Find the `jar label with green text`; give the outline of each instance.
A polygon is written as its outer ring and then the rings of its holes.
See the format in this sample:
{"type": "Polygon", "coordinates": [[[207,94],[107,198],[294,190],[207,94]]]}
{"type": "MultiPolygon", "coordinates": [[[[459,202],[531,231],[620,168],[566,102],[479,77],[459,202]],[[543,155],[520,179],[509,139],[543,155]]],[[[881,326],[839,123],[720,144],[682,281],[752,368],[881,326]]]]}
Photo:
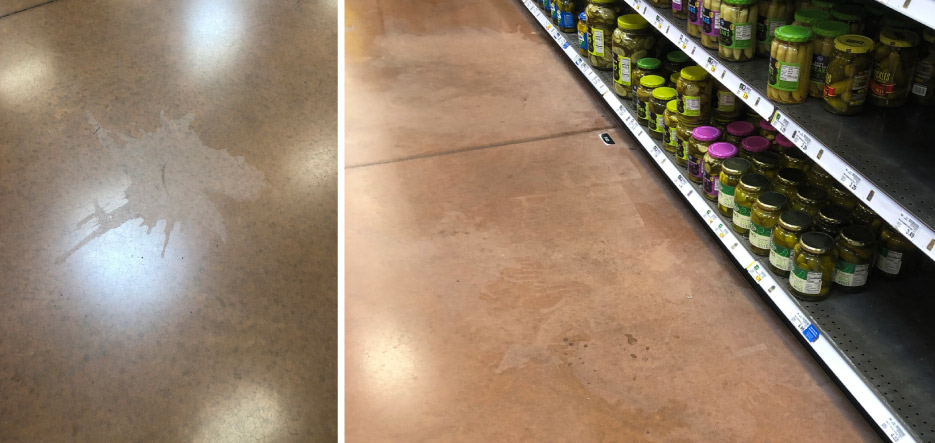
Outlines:
{"type": "Polygon", "coordinates": [[[800,78],[800,65],[797,63],[785,63],[777,60],[771,57],[769,64],[768,85],[779,90],[792,92],[798,90],[800,78]]]}
{"type": "Polygon", "coordinates": [[[719,44],[730,49],[746,49],[751,47],[753,43],[753,34],[754,24],[749,22],[741,22],[739,23],[727,21],[722,18],[720,20],[720,31],[719,44]]]}
{"type": "Polygon", "coordinates": [[[600,57],[604,57],[604,30],[597,28],[591,28],[591,38],[589,42],[589,52],[593,55],[600,57]]]}
{"type": "Polygon", "coordinates": [[[719,181],[718,203],[722,206],[729,209],[733,209],[734,205],[734,197],[735,187],[733,186],[726,185],[723,181],[719,181]]]}
{"type": "Polygon", "coordinates": [[[770,248],[772,229],[764,227],[756,223],[750,223],[749,240],[751,245],[764,250],[770,248]]]}
{"type": "Polygon", "coordinates": [[[680,96],[677,102],[677,105],[681,114],[685,116],[701,116],[701,96],[685,96],[680,96]]]}
{"type": "Polygon", "coordinates": [[[890,250],[885,247],[880,247],[876,262],[876,267],[882,271],[891,274],[898,274],[901,267],[903,253],[890,250]]]}
{"type": "Polygon", "coordinates": [[[791,271],[789,278],[790,286],[801,294],[819,295],[822,283],[822,273],[818,272],[808,271],[793,263],[793,268],[791,271]]]}
{"type": "Polygon", "coordinates": [[[833,281],[841,286],[852,287],[858,287],[866,284],[869,271],[869,264],[859,265],[839,260],[835,264],[835,270],[833,276],[833,281]]]}
{"type": "Polygon", "coordinates": [[[631,59],[628,57],[621,57],[618,53],[614,53],[613,76],[615,82],[625,86],[631,86],[631,59]]]}
{"type": "Polygon", "coordinates": [[[782,246],[772,241],[770,247],[769,262],[775,267],[783,271],[789,271],[791,268],[791,262],[790,257],[791,249],[782,246]]]}
{"type": "Polygon", "coordinates": [[[735,202],[732,220],[735,225],[741,228],[750,229],[752,208],[739,205],[735,202]]]}
{"type": "Polygon", "coordinates": [[[720,112],[733,112],[735,109],[735,96],[732,92],[728,91],[717,91],[717,110],[720,112]]]}

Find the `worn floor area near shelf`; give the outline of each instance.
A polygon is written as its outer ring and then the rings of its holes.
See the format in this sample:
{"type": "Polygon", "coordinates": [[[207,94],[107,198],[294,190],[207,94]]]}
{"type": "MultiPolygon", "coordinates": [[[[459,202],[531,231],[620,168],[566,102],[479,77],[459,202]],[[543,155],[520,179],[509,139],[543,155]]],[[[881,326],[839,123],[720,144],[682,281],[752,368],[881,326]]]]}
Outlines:
{"type": "MultiPolygon", "coordinates": [[[[605,122],[604,110],[515,6],[489,0],[469,8],[441,7],[431,15],[446,26],[422,30],[426,10],[402,7],[400,2],[349,0],[347,15],[357,17],[353,40],[367,41],[348,62],[348,74],[359,88],[347,87],[348,127],[371,133],[348,136],[347,189],[346,239],[347,317],[347,435],[349,441],[415,441],[441,438],[453,441],[529,440],[534,441],[877,441],[865,421],[750,287],[659,176],[623,130],[610,130],[618,144],[608,147],[580,122],[605,122]],[[446,87],[461,91],[493,87],[528,99],[522,112],[505,98],[485,110],[481,121],[471,101],[453,110],[445,101],[428,101],[418,88],[373,96],[374,88],[394,81],[402,72],[372,70],[395,46],[418,37],[444,46],[406,46],[411,51],[448,55],[432,59],[440,72],[450,72],[452,58],[466,71],[483,68],[489,59],[502,60],[481,78],[451,78],[446,87]],[[446,124],[427,131],[424,122],[396,119],[392,109],[418,108],[429,117],[438,106],[448,112],[446,124]],[[509,48],[523,48],[534,66],[502,61],[509,48]],[[448,145],[482,133],[475,150],[448,145]],[[380,134],[415,134],[408,147],[380,134]],[[492,132],[478,122],[498,122],[492,132]],[[567,118],[568,107],[573,102],[576,118],[567,118]],[[546,82],[535,73],[550,72],[546,82]]],[[[426,69],[405,73],[408,83],[426,84],[437,74],[426,69]]]]}

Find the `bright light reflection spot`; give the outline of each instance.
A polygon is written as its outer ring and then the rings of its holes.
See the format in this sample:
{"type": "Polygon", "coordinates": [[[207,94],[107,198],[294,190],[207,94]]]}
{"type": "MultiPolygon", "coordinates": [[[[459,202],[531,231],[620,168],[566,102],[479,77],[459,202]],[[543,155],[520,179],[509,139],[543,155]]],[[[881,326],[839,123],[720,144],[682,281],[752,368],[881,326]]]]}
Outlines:
{"type": "Polygon", "coordinates": [[[286,424],[281,406],[276,395],[268,390],[254,385],[245,385],[240,387],[229,397],[221,399],[204,410],[202,414],[204,427],[199,430],[199,434],[194,441],[201,442],[223,443],[228,442],[251,442],[278,441],[278,437],[285,431],[286,424]]]}
{"type": "Polygon", "coordinates": [[[48,87],[47,83],[51,78],[51,64],[47,54],[33,50],[25,50],[21,58],[15,57],[6,58],[0,66],[0,95],[6,102],[19,103],[25,102],[38,95],[48,87]]]}
{"type": "Polygon", "coordinates": [[[190,62],[193,67],[193,73],[198,77],[210,77],[229,68],[240,48],[243,23],[242,11],[238,10],[235,2],[227,0],[200,0],[191,2],[187,17],[188,41],[186,45],[189,51],[190,62]]]}
{"type": "Polygon", "coordinates": [[[411,383],[416,375],[416,366],[413,346],[411,344],[409,337],[399,331],[389,330],[383,330],[378,332],[367,341],[364,360],[366,372],[378,391],[390,394],[411,383]]]}

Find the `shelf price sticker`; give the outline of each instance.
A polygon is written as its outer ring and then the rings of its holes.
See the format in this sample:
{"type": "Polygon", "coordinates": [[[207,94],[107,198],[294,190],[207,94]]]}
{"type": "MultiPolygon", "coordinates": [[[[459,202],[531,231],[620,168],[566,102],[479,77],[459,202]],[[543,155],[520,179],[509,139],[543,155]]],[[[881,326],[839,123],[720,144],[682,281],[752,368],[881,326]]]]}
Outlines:
{"type": "Polygon", "coordinates": [[[797,312],[790,320],[809,342],[815,342],[819,337],[819,332],[815,326],[807,320],[802,312],[797,312]]]}
{"type": "Polygon", "coordinates": [[[856,191],[857,187],[861,183],[862,179],[859,174],[855,171],[851,170],[849,167],[845,167],[844,172],[841,177],[839,181],[846,187],[852,191],[856,191]]]}
{"type": "Polygon", "coordinates": [[[676,185],[685,195],[689,195],[692,190],[690,185],[683,175],[679,174],[674,181],[676,185]]]}
{"type": "Polygon", "coordinates": [[[704,215],[704,219],[706,220],[708,224],[713,226],[718,219],[717,217],[711,209],[708,209],[704,215]]]}
{"type": "Polygon", "coordinates": [[[657,29],[661,30],[664,24],[664,21],[662,17],[658,14],[656,14],[654,21],[655,25],[657,29]]]}
{"type": "MultiPolygon", "coordinates": [[[[727,234],[728,234],[727,229],[723,222],[719,222],[714,228],[715,231],[719,238],[724,239],[726,238],[727,234]]],[[[733,246],[730,248],[733,249],[733,246]]]]}
{"type": "Polygon", "coordinates": [[[880,425],[881,430],[894,442],[898,442],[898,441],[906,436],[905,432],[901,425],[892,417],[888,417],[887,419],[883,421],[880,425]]]}
{"type": "Polygon", "coordinates": [[[811,137],[800,127],[789,118],[783,114],[780,110],[777,110],[770,122],[779,132],[783,134],[798,147],[804,152],[808,150],[808,148],[812,141],[811,137]]]}
{"type": "Polygon", "coordinates": [[[920,225],[915,221],[908,215],[904,213],[900,213],[895,226],[902,234],[911,239],[913,239],[920,225]]]}
{"type": "Polygon", "coordinates": [[[680,47],[683,51],[687,51],[687,49],[689,45],[693,45],[690,38],[686,35],[684,34],[680,34],[677,42],[676,42],[678,47],[680,47]]]}
{"type": "Polygon", "coordinates": [[[657,162],[661,164],[665,159],[665,155],[662,150],[659,149],[659,147],[654,145],[651,149],[650,152],[653,158],[655,158],[657,162]]]}
{"type": "Polygon", "coordinates": [[[704,65],[704,68],[713,74],[716,70],[718,66],[718,62],[711,56],[710,55],[704,65]]]}

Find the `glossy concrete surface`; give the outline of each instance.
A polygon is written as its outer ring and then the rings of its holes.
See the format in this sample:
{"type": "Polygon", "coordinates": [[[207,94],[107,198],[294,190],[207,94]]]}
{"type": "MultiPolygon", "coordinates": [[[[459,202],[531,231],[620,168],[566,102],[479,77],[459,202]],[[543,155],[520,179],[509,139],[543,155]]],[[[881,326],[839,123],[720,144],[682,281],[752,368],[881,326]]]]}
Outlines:
{"type": "MultiPolygon", "coordinates": [[[[629,137],[614,129],[615,145],[607,148],[585,122],[603,122],[602,111],[574,81],[555,89],[514,73],[529,67],[499,62],[483,78],[453,80],[452,88],[495,83],[503,92],[500,108],[486,108],[487,97],[460,96],[460,111],[447,110],[452,123],[429,133],[420,120],[401,121],[392,112],[409,107],[427,115],[450,104],[430,101],[417,93],[371,94],[374,88],[404,74],[382,73],[358,89],[348,87],[348,127],[370,127],[373,134],[348,134],[347,155],[365,162],[430,152],[420,158],[347,168],[346,209],[346,414],[348,442],[476,441],[659,442],[716,441],[876,441],[876,437],[859,414],[736,271],[671,190],[660,180],[629,137]],[[558,120],[546,125],[542,116],[562,116],[561,110],[539,108],[516,112],[521,96],[541,106],[581,101],[577,121],[558,120]],[[483,139],[471,150],[449,144],[475,134],[483,139]],[[375,135],[410,133],[414,146],[401,147],[399,140],[375,135]],[[537,136],[542,140],[513,143],[511,138],[537,136]],[[488,129],[477,120],[503,122],[488,129]]],[[[439,61],[471,58],[468,40],[482,34],[488,38],[478,52],[509,45],[528,49],[524,57],[541,62],[531,70],[548,70],[564,81],[572,75],[556,64],[556,55],[532,29],[515,4],[487,0],[476,6],[488,19],[456,6],[438,19],[447,25],[429,30],[395,24],[416,22],[427,11],[397,2],[380,2],[385,25],[368,24],[370,49],[417,37],[450,44],[407,47],[411,60],[446,53],[439,61]]],[[[369,59],[349,60],[348,71],[352,78],[368,70],[381,55],[377,50],[369,59]]],[[[348,0],[348,8],[361,17],[374,5],[364,0],[348,0]]],[[[427,82],[437,74],[427,71],[408,74],[412,83],[427,82]]]]}
{"type": "Polygon", "coordinates": [[[163,1],[61,0],[0,19],[0,250],[0,442],[241,441],[328,441],[336,437],[336,2],[179,0],[163,1]]]}

